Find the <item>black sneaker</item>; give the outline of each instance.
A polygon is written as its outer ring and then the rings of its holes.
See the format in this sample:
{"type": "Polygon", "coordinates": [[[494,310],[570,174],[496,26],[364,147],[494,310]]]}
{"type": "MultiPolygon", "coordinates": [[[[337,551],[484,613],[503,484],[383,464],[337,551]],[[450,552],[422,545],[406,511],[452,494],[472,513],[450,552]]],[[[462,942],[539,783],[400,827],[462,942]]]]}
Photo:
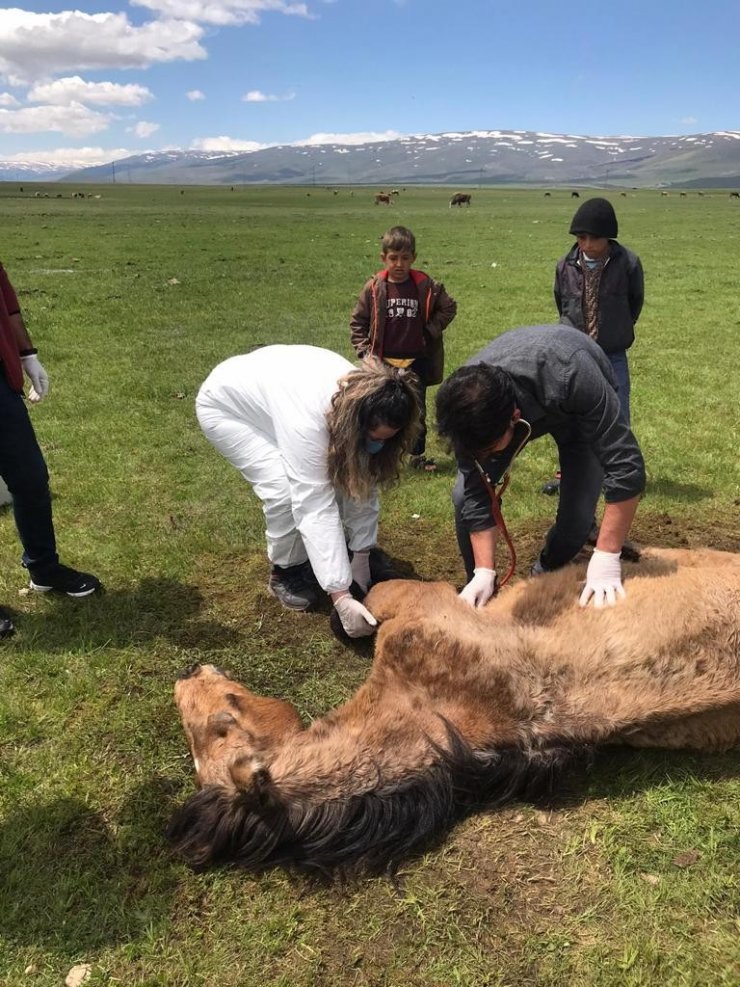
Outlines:
{"type": "Polygon", "coordinates": [[[319,603],[319,587],[312,572],[310,563],[306,562],[300,565],[285,567],[274,566],[270,575],[267,588],[269,593],[275,597],[286,609],[297,611],[304,611],[314,608],[319,603]]]}
{"type": "Polygon", "coordinates": [[[544,484],[542,488],[542,493],[551,496],[559,494],[560,488],[560,477],[557,476],[544,484]]]}
{"type": "Polygon", "coordinates": [[[31,572],[30,589],[40,592],[48,592],[53,590],[64,593],[68,596],[78,598],[89,596],[101,588],[100,581],[92,574],[81,572],[61,564],[57,564],[44,570],[31,572]]]}
{"type": "Polygon", "coordinates": [[[0,639],[11,636],[15,630],[13,622],[10,613],[4,608],[0,606],[0,639]]]}

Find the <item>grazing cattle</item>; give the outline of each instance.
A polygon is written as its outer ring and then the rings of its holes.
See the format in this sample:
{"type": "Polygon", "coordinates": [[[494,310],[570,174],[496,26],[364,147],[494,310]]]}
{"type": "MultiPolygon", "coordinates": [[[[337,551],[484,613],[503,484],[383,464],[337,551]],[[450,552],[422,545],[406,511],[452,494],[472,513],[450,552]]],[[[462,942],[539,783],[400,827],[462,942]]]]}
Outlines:
{"type": "Polygon", "coordinates": [[[550,197],[551,195],[552,194],[548,191],[547,190],[544,194],[545,197],[550,197]]]}
{"type": "Polygon", "coordinates": [[[662,191],[660,196],[667,197],[669,196],[669,193],[666,191],[662,191]]]}
{"type": "Polygon", "coordinates": [[[388,193],[377,193],[374,197],[375,204],[381,204],[391,205],[391,195],[388,193]]]}
{"type": "Polygon", "coordinates": [[[470,206],[472,197],[472,194],[457,193],[452,196],[449,205],[450,207],[455,206],[460,206],[465,205],[470,206]]]}
{"type": "Polygon", "coordinates": [[[627,195],[627,193],[623,191],[619,194],[623,197],[626,197],[627,195]]]}
{"type": "Polygon", "coordinates": [[[392,189],[390,194],[394,196],[398,196],[400,194],[398,189],[392,189]]]}
{"type": "Polygon", "coordinates": [[[730,192],[729,197],[732,198],[740,198],[740,192],[736,191],[732,191],[734,192],[730,192]]]}
{"type": "Polygon", "coordinates": [[[703,196],[706,194],[702,191],[697,192],[698,196],[703,196]]]}
{"type": "Polygon", "coordinates": [[[572,191],[571,194],[571,198],[580,198],[579,192],[575,191],[572,191]]]}
{"type": "Polygon", "coordinates": [[[421,851],[463,817],[481,808],[555,792],[565,766],[587,760],[589,750],[601,744],[720,751],[740,744],[740,554],[702,550],[646,550],[638,564],[624,563],[626,599],[601,611],[577,605],[586,567],[571,566],[508,586],[481,611],[469,607],[449,584],[394,580],[373,586],[365,601],[380,623],[370,677],[347,703],[305,728],[291,704],[254,695],[213,666],[194,665],[176,682],[175,695],[200,787],[174,815],[167,832],[174,846],[195,868],[231,862],[256,870],[278,864],[317,870],[393,870],[407,856],[421,851]]]}
{"type": "Polygon", "coordinates": [[[682,191],[679,193],[680,197],[686,197],[687,195],[688,194],[684,191],[682,191]]]}

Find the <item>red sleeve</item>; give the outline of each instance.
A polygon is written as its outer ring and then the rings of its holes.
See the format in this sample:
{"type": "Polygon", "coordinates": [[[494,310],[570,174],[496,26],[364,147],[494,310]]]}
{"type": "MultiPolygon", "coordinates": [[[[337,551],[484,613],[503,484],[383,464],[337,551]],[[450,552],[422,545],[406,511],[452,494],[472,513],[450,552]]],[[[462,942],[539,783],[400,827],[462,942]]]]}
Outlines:
{"type": "Polygon", "coordinates": [[[10,315],[16,314],[20,312],[20,306],[15,292],[3,266],[0,263],[0,289],[7,312],[10,315]]]}

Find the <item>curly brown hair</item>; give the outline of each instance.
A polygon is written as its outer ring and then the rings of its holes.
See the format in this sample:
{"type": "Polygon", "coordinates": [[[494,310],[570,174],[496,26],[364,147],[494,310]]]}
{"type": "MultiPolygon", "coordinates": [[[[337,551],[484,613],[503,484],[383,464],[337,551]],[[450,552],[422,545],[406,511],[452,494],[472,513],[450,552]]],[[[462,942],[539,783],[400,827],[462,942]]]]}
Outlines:
{"type": "Polygon", "coordinates": [[[399,479],[399,464],[419,433],[419,410],[418,379],[413,372],[388,365],[370,355],[339,381],[339,388],[332,399],[332,406],[326,417],[329,431],[328,472],[332,484],[347,496],[359,500],[368,500],[376,486],[389,486],[399,479]],[[368,432],[382,425],[398,429],[394,436],[386,440],[381,450],[371,456],[364,447],[368,432]]]}

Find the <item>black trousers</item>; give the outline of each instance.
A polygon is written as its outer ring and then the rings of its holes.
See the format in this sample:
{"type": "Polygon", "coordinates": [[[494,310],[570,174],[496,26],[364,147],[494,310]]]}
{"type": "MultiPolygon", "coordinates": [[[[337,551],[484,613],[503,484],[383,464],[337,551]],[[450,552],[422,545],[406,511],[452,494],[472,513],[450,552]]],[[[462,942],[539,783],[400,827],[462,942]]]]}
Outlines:
{"type": "Polygon", "coordinates": [[[11,389],[0,364],[0,473],[12,495],[15,522],[23,548],[23,563],[30,569],[41,570],[58,562],[52,516],[48,471],[22,395],[11,389]]]}

